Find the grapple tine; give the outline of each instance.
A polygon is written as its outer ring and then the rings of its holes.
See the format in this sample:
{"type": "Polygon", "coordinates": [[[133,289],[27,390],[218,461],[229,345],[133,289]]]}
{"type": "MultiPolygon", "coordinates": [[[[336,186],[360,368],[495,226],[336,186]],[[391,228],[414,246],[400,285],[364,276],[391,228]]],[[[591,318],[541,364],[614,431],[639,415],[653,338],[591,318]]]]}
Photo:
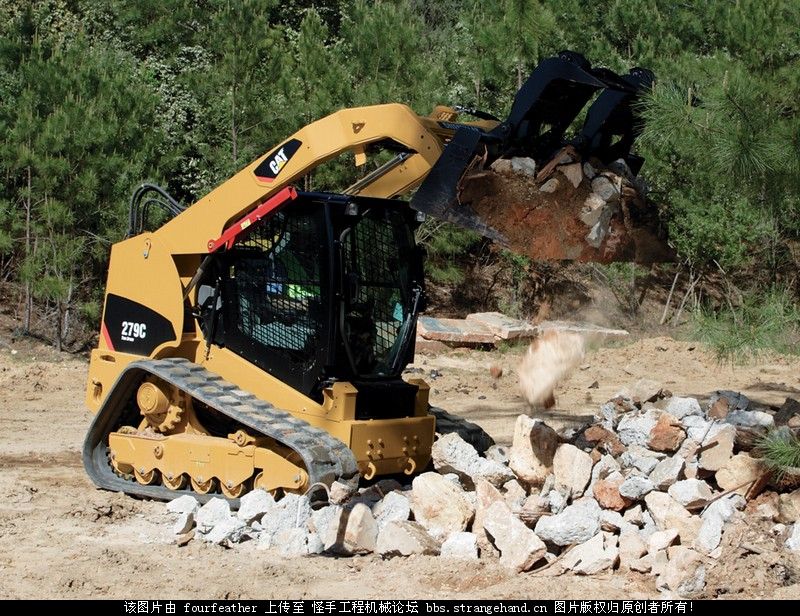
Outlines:
{"type": "Polygon", "coordinates": [[[501,231],[484,221],[468,203],[461,200],[463,177],[500,158],[525,157],[534,159],[537,169],[557,166],[559,153],[566,147],[574,147],[573,154],[578,158],[598,157],[605,165],[622,157],[635,175],[639,170],[644,160],[631,154],[630,149],[640,131],[634,105],[641,92],[652,84],[653,76],[649,70],[637,68],[622,76],[606,68],[595,68],[580,54],[564,51],[556,56],[542,60],[517,93],[507,119],[488,131],[462,125],[456,132],[412,199],[411,206],[417,210],[474,231],[505,246],[510,242],[501,231]],[[592,97],[603,90],[588,110],[582,131],[571,141],[565,137],[567,131],[592,97]]]}
{"type": "Polygon", "coordinates": [[[634,68],[626,75],[619,78],[621,84],[606,89],[589,108],[582,130],[572,144],[586,156],[594,156],[606,164],[621,158],[625,160],[633,173],[637,174],[644,161],[639,157],[630,154],[630,149],[642,130],[635,105],[641,93],[652,85],[655,76],[648,69],[634,68]]]}
{"type": "Polygon", "coordinates": [[[548,157],[561,146],[565,132],[595,92],[608,85],[594,71],[582,55],[571,52],[561,52],[558,56],[543,60],[534,70],[515,96],[511,111],[507,119],[492,132],[506,142],[506,149],[498,155],[521,155],[539,159],[548,157]]]}
{"type": "Polygon", "coordinates": [[[507,243],[504,236],[488,225],[474,212],[470,206],[459,202],[458,195],[461,178],[474,161],[485,153],[485,147],[481,142],[484,133],[476,129],[463,127],[458,129],[410,202],[411,207],[416,210],[476,232],[483,236],[503,244],[507,243]]]}

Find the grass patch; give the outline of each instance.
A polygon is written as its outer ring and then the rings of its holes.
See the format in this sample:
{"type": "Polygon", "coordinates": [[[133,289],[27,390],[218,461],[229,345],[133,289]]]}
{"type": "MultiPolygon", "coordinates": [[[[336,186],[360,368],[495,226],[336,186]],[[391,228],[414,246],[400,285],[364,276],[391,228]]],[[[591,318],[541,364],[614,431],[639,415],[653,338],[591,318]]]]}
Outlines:
{"type": "Polygon", "coordinates": [[[504,355],[510,353],[524,352],[531,343],[531,338],[516,338],[518,339],[504,340],[500,340],[496,343],[495,348],[499,353],[504,355]]]}
{"type": "Polygon", "coordinates": [[[789,469],[795,469],[800,468],[800,439],[787,428],[781,428],[771,431],[759,441],[756,447],[756,453],[763,458],[764,463],[778,481],[782,479],[789,469]]]}
{"type": "Polygon", "coordinates": [[[715,312],[702,310],[695,314],[692,325],[692,335],[715,351],[718,359],[736,363],[745,363],[768,351],[773,351],[786,354],[800,354],[800,310],[786,289],[773,289],[765,293],[746,295],[740,306],[715,312]]]}

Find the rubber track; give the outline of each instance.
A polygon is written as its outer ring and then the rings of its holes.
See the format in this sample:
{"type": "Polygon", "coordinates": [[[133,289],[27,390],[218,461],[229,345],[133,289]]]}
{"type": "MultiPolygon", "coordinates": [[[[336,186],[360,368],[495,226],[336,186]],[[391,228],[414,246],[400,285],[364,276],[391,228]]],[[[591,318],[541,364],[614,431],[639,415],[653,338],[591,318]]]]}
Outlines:
{"type": "MultiPolygon", "coordinates": [[[[143,497],[165,500],[171,500],[183,494],[191,494],[203,502],[215,497],[225,497],[221,494],[201,495],[189,489],[171,490],[162,485],[145,485],[118,476],[109,464],[107,453],[107,435],[118,428],[120,418],[135,389],[145,375],[154,375],[173,385],[252,431],[272,438],[298,453],[306,467],[309,477],[308,485],[320,482],[330,485],[335,479],[352,480],[358,473],[355,457],[346,445],[325,431],[274,407],[182,357],[158,360],[143,360],[130,363],[120,375],[90,427],[83,449],[83,461],[87,472],[96,485],[105,489],[133,494],[143,497]]],[[[235,506],[239,499],[229,499],[235,506]]]]}

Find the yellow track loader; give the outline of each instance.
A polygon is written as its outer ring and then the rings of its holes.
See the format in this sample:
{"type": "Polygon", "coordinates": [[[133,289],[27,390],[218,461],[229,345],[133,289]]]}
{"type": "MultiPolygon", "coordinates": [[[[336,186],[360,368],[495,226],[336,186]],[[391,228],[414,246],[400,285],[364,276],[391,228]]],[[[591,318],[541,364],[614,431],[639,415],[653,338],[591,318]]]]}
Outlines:
{"type": "Polygon", "coordinates": [[[438,106],[430,116],[419,116],[403,104],[388,104],[341,110],[306,126],[186,209],[158,187],[144,184],[132,197],[128,238],[112,246],[99,343],[92,353],[85,403],[95,413],[82,454],[91,479],[102,488],[167,500],[187,491],[206,499],[215,493],[234,500],[253,487],[278,492],[305,492],[316,484],[422,471],[429,463],[435,431],[457,430],[481,450],[492,442],[479,428],[429,405],[429,388],[423,380],[402,378],[404,368],[413,360],[416,320],[425,303],[422,251],[415,245],[414,230],[427,213],[467,227],[502,243],[503,237],[457,200],[458,183],[468,168],[504,157],[525,156],[544,162],[565,145],[607,162],[622,158],[636,171],[642,162],[629,152],[637,131],[633,102],[652,81],[650,72],[637,68],[624,76],[592,67],[578,54],[567,52],[543,61],[519,91],[506,121],[469,109],[473,122],[459,122],[461,110],[438,106]],[[294,187],[317,166],[345,153],[353,153],[357,167],[379,152],[386,152],[378,165],[340,193],[301,192],[294,187]],[[565,132],[594,95],[582,128],[568,141],[565,132]],[[167,219],[156,229],[147,228],[155,208],[167,219]],[[410,204],[398,198],[417,189],[410,204]]]}

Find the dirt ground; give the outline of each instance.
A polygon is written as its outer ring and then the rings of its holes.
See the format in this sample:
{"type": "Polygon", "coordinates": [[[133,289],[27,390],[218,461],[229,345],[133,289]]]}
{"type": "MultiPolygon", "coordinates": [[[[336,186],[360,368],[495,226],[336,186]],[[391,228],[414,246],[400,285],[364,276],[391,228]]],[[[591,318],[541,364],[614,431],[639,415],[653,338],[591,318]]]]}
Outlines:
{"type": "MultiPolygon", "coordinates": [[[[96,490],[85,475],[80,460],[81,441],[91,418],[83,406],[86,361],[31,347],[13,354],[8,346],[0,349],[0,538],[0,598],[641,598],[658,596],[653,578],[619,572],[596,577],[576,577],[554,580],[554,569],[516,576],[489,560],[469,566],[432,557],[385,560],[372,556],[347,559],[322,556],[288,560],[245,544],[233,550],[193,542],[181,549],[174,545],[163,504],[96,490]]],[[[761,403],[781,404],[787,395],[800,395],[800,361],[777,356],[746,367],[719,366],[709,353],[692,344],[665,338],[652,338],[591,351],[585,362],[557,392],[558,404],[547,420],[566,424],[587,416],[622,387],[643,376],[657,380],[676,394],[704,397],[717,388],[737,389],[761,403]]],[[[510,441],[515,416],[528,411],[516,391],[514,370],[523,348],[500,351],[453,351],[435,356],[419,356],[414,368],[431,382],[433,403],[482,424],[500,443],[510,441]],[[495,383],[487,368],[496,363],[504,368],[504,375],[495,383]]],[[[728,544],[721,560],[708,563],[708,596],[738,597],[800,598],[800,558],[787,554],[769,534],[770,522],[735,526],[722,540],[728,544]],[[764,554],[746,554],[738,545],[743,541],[759,547],[764,554]]]]}

